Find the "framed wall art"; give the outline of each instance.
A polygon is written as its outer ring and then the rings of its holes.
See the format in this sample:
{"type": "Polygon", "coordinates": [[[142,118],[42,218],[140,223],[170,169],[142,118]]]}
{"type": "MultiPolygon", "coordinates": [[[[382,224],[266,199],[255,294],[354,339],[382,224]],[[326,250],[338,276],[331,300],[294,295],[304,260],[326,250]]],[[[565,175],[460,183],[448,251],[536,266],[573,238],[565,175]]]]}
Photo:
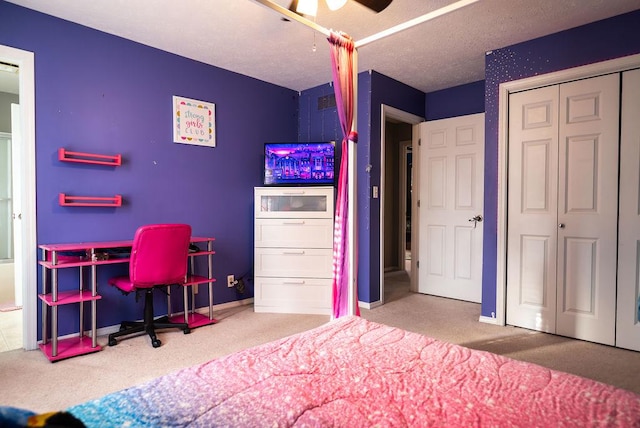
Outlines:
{"type": "Polygon", "coordinates": [[[173,96],[173,142],[178,143],[214,147],[216,146],[215,131],[215,104],[208,102],[173,96]]]}

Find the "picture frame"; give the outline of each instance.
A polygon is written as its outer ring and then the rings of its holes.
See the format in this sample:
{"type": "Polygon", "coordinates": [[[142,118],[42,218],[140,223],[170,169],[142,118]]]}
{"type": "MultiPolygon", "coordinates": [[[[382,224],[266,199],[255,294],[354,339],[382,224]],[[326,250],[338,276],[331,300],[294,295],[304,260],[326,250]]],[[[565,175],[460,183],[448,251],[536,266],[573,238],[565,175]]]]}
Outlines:
{"type": "Polygon", "coordinates": [[[196,145],[210,147],[216,147],[215,105],[214,103],[186,98],[178,96],[173,96],[173,143],[196,145]]]}

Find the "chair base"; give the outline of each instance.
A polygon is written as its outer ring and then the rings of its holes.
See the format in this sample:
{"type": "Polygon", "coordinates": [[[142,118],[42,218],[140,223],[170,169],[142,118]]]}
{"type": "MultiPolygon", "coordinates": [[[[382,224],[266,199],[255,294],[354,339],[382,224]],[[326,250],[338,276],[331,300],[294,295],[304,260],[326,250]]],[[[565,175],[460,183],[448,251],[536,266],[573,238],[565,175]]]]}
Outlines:
{"type": "Polygon", "coordinates": [[[190,328],[188,323],[178,323],[170,322],[168,316],[164,316],[157,319],[153,319],[153,299],[152,288],[145,290],[145,296],[144,321],[123,321],[118,332],[109,334],[108,339],[108,346],[115,346],[117,343],[116,338],[137,333],[147,333],[151,339],[152,346],[155,348],[161,346],[161,341],[157,338],[156,329],[175,328],[182,330],[184,334],[190,334],[190,328]]]}

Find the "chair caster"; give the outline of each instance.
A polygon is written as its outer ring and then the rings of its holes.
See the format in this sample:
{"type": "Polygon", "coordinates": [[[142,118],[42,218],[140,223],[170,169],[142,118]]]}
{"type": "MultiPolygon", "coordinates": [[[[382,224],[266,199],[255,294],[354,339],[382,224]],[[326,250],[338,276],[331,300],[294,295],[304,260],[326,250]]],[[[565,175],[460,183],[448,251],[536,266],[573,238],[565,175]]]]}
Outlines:
{"type": "Polygon", "coordinates": [[[183,333],[186,334],[190,334],[191,331],[190,328],[187,328],[183,330],[183,333]]]}
{"type": "Polygon", "coordinates": [[[109,338],[108,343],[109,346],[115,346],[117,343],[116,339],[114,338],[109,338]]]}
{"type": "Polygon", "coordinates": [[[161,346],[161,341],[159,339],[156,339],[152,340],[152,346],[155,348],[157,348],[161,346]]]}

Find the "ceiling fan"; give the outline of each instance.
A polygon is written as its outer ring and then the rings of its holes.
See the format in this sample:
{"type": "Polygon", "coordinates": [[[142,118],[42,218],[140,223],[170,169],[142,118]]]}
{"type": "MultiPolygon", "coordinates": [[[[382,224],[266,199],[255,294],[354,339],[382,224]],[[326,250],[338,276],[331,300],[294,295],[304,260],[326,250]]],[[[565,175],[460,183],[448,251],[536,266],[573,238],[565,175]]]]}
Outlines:
{"type": "MultiPolygon", "coordinates": [[[[292,0],[289,10],[300,15],[306,15],[315,16],[317,12],[318,0],[292,0]]],[[[378,13],[385,9],[393,0],[353,0],[356,2],[378,13]]],[[[338,10],[346,4],[347,0],[325,0],[329,9],[333,11],[338,10]]]]}

